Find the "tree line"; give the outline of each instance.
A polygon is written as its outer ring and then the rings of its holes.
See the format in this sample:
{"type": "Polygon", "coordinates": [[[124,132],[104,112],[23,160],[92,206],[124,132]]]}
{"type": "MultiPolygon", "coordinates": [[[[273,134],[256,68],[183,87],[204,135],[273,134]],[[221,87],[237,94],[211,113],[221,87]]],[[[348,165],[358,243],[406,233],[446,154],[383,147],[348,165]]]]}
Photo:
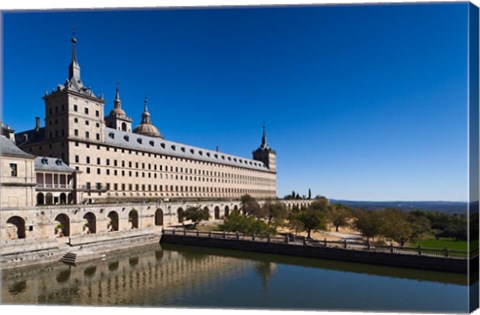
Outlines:
{"type": "MultiPolygon", "coordinates": [[[[309,206],[301,207],[295,205],[289,210],[284,204],[277,200],[267,200],[261,206],[255,198],[245,194],[241,199],[240,211],[232,211],[219,228],[225,231],[252,234],[275,235],[279,227],[287,227],[295,232],[293,233],[306,232],[308,239],[314,231],[326,231],[330,223],[338,233],[340,227],[350,227],[360,232],[367,242],[383,242],[387,240],[395,242],[402,246],[409,242],[418,242],[426,238],[451,238],[461,241],[467,240],[468,229],[466,216],[462,215],[420,210],[404,211],[392,208],[373,210],[366,210],[350,207],[340,204],[331,204],[327,198],[322,196],[317,196],[309,206]]],[[[195,227],[202,220],[209,220],[209,212],[197,207],[189,207],[185,213],[185,218],[192,221],[195,227]]]]}

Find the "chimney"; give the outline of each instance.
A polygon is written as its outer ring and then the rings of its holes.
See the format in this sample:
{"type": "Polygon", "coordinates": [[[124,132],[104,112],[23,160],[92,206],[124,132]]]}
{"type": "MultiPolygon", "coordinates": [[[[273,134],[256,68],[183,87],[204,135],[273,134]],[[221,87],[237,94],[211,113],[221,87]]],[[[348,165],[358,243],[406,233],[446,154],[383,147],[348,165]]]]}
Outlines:
{"type": "Polygon", "coordinates": [[[35,131],[38,132],[40,128],[40,117],[36,117],[36,124],[35,131]]]}

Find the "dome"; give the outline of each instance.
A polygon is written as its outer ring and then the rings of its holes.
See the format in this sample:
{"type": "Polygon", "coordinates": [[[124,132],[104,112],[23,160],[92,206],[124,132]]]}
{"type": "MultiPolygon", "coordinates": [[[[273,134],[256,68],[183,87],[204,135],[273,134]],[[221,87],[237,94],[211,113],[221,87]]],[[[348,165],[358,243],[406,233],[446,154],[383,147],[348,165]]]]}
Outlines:
{"type": "Polygon", "coordinates": [[[126,114],[122,108],[115,108],[113,109],[112,109],[109,115],[112,116],[126,116],[126,114]]]}
{"type": "Polygon", "coordinates": [[[163,137],[156,127],[154,125],[146,123],[142,123],[134,128],[133,132],[139,134],[147,136],[154,137],[163,138],[163,137]]]}
{"type": "Polygon", "coordinates": [[[139,134],[145,135],[146,136],[162,138],[163,140],[163,137],[156,127],[151,123],[151,116],[149,112],[148,113],[148,108],[147,106],[148,100],[146,99],[145,98],[144,111],[142,114],[142,120],[140,124],[134,128],[133,132],[139,134]]]}

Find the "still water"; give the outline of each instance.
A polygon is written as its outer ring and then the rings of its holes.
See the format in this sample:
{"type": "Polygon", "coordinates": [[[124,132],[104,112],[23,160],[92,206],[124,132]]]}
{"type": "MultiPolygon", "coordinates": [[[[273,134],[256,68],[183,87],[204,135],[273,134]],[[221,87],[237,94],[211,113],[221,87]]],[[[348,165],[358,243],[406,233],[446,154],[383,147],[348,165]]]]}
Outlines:
{"type": "Polygon", "coordinates": [[[459,312],[467,312],[467,300],[468,286],[463,275],[332,261],[225,250],[172,245],[154,245],[110,254],[107,258],[74,266],[56,263],[40,267],[2,272],[2,304],[100,305],[179,307],[251,308],[258,309],[340,310],[459,312]]]}

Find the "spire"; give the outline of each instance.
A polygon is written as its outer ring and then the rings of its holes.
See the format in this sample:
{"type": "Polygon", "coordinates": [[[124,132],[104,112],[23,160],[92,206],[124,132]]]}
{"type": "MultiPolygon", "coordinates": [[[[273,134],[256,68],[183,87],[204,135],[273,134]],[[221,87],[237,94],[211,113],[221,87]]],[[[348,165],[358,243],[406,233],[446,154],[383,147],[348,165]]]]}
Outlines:
{"type": "Polygon", "coordinates": [[[263,122],[263,127],[262,142],[261,147],[264,148],[268,147],[267,142],[266,133],[266,129],[265,122],[263,122]]]}
{"type": "Polygon", "coordinates": [[[150,113],[148,111],[148,99],[149,98],[145,97],[144,102],[144,111],[142,115],[142,124],[150,124],[150,113]]]}
{"type": "Polygon", "coordinates": [[[74,29],[71,41],[72,43],[72,59],[71,63],[69,67],[69,80],[74,80],[72,81],[79,82],[80,80],[80,67],[77,61],[76,52],[76,47],[77,39],[74,37],[75,33],[75,29],[74,29]]]}
{"type": "Polygon", "coordinates": [[[120,100],[118,84],[117,83],[116,90],[116,96],[114,102],[114,107],[116,108],[120,108],[121,110],[121,100],[120,100]]]}

